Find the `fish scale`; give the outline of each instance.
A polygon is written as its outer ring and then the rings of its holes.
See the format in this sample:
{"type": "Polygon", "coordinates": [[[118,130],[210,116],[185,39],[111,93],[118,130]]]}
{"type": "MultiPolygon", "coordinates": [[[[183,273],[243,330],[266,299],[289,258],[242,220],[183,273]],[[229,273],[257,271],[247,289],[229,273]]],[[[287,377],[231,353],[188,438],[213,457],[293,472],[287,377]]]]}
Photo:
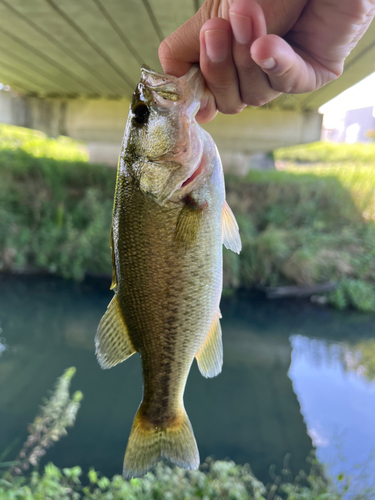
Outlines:
{"type": "Polygon", "coordinates": [[[109,368],[126,359],[135,352],[140,352],[143,371],[143,398],[134,420],[125,456],[123,473],[125,478],[141,476],[163,456],[186,470],[199,467],[199,455],[192,428],[183,404],[183,394],[192,362],[196,356],[200,370],[205,377],[216,376],[222,369],[222,349],[219,303],[222,289],[222,244],[238,252],[241,246],[236,221],[226,202],[223,174],[219,155],[211,137],[199,127],[194,118],[203,92],[203,79],[197,67],[180,79],[143,69],[141,81],[133,95],[118,169],[112,227],[112,260],[114,268],[112,288],[115,295],[99,325],[96,337],[96,351],[101,368],[109,368]]]}

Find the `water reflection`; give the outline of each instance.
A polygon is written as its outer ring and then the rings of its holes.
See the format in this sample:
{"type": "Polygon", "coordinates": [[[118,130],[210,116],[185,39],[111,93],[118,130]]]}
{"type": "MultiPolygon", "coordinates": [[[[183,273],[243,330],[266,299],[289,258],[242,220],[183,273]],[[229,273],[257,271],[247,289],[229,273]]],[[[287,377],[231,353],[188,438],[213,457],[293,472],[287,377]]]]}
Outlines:
{"type": "MultiPolygon", "coordinates": [[[[6,343],[5,344],[5,340],[4,338],[0,338],[0,357],[1,355],[8,347],[6,343]]],[[[0,332],[1,334],[1,330],[0,328],[0,332]]]]}
{"type": "MultiPolygon", "coordinates": [[[[202,460],[211,455],[218,459],[228,457],[240,463],[249,462],[258,477],[267,482],[269,478],[269,465],[274,464],[280,471],[286,454],[291,453],[291,467],[294,472],[306,467],[306,458],[315,444],[322,461],[336,463],[340,453],[352,455],[358,461],[367,456],[375,439],[370,423],[375,396],[372,382],[365,381],[364,374],[371,379],[370,346],[373,341],[375,319],[362,315],[336,312],[303,302],[265,302],[246,296],[233,300],[223,300],[224,371],[220,376],[210,380],[203,379],[194,365],[189,377],[186,391],[185,404],[194,428],[202,460]],[[344,441],[340,451],[336,446],[336,435],[344,441]]],[[[66,367],[77,366],[77,372],[72,389],[81,389],[85,396],[75,426],[64,439],[48,452],[46,459],[64,467],[79,464],[85,468],[92,466],[108,475],[119,473],[131,424],[141,397],[141,373],[139,357],[135,356],[111,370],[102,371],[97,364],[93,350],[93,341],[97,325],[112,295],[107,289],[90,282],[78,285],[51,278],[2,278],[0,282],[0,322],[6,342],[10,346],[0,358],[0,452],[17,437],[25,438],[27,424],[32,421],[40,402],[66,367]]]]}
{"type": "Polygon", "coordinates": [[[352,475],[354,479],[353,488],[364,485],[375,486],[375,428],[374,424],[375,404],[375,383],[367,377],[367,367],[362,363],[367,361],[367,356],[363,356],[367,346],[372,350],[373,340],[368,340],[354,343],[349,340],[340,343],[319,339],[312,339],[299,335],[291,338],[293,347],[292,362],[289,373],[296,394],[301,405],[301,410],[314,445],[317,449],[317,457],[325,464],[332,475],[337,477],[343,471],[352,475]]]}

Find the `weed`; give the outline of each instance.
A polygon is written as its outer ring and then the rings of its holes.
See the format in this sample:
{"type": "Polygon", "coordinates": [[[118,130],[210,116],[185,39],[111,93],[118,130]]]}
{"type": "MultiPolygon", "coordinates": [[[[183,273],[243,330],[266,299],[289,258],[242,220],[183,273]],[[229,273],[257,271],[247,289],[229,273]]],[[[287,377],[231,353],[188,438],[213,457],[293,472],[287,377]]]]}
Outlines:
{"type": "Polygon", "coordinates": [[[71,380],[75,373],[76,369],[72,367],[67,369],[61,377],[57,380],[55,388],[49,400],[45,400],[33,422],[28,428],[29,434],[17,458],[9,471],[9,474],[21,474],[31,466],[36,467],[40,460],[45,454],[47,449],[55,442],[59,441],[61,437],[67,434],[66,428],[74,425],[75,419],[83,396],[80,391],[75,392],[71,397],[69,391],[71,380]]]}

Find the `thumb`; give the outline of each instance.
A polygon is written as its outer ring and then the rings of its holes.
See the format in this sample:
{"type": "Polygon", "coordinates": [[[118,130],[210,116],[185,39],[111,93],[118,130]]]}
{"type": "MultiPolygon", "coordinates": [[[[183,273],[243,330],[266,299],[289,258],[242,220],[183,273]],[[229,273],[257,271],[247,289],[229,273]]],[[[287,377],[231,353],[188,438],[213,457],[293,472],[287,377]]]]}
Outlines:
{"type": "Polygon", "coordinates": [[[192,65],[199,62],[200,47],[199,38],[200,29],[206,20],[203,15],[202,8],[195,15],[169,36],[160,44],[158,54],[163,69],[165,73],[178,77],[182,76],[187,73],[192,65]]]}

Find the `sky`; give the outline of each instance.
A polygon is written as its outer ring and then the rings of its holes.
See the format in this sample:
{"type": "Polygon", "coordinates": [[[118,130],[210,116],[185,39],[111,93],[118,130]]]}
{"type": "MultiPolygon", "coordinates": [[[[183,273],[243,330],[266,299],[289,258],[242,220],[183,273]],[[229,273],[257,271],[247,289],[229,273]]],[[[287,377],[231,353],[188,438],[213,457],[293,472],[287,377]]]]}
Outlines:
{"type": "Polygon", "coordinates": [[[343,92],[330,101],[329,101],[319,108],[319,112],[324,114],[324,125],[328,128],[336,128],[335,124],[341,121],[347,110],[375,106],[375,72],[370,75],[353,86],[343,92]]]}

